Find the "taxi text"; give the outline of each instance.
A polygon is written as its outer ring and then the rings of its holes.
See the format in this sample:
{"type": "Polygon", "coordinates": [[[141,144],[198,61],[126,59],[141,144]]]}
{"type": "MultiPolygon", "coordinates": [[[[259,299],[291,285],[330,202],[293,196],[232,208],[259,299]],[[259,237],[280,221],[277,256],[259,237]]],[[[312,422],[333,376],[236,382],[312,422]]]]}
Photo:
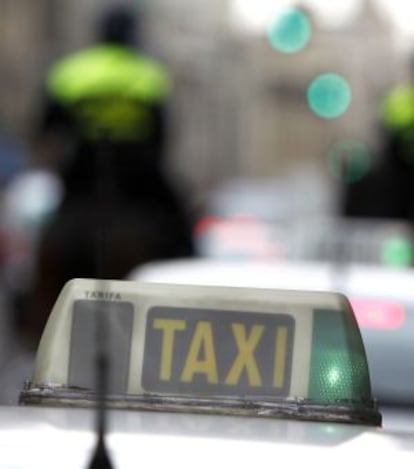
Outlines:
{"type": "Polygon", "coordinates": [[[152,390],[186,392],[216,392],[228,394],[285,394],[288,390],[291,372],[294,324],[293,318],[285,314],[246,313],[230,311],[222,312],[214,310],[198,311],[190,309],[169,309],[168,315],[163,307],[151,309],[148,316],[144,362],[143,386],[152,390]]]}

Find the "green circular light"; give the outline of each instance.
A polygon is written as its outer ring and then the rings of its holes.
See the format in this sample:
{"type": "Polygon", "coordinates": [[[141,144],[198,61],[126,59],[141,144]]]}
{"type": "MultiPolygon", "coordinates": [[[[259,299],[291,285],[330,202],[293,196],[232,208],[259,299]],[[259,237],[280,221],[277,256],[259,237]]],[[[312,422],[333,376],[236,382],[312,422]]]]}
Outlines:
{"type": "Polygon", "coordinates": [[[348,184],[354,183],[360,180],[369,172],[371,165],[369,149],[365,143],[361,141],[352,139],[341,139],[334,143],[328,153],[328,162],[330,171],[333,176],[348,184]]]}
{"type": "Polygon", "coordinates": [[[388,266],[402,267],[411,265],[413,258],[413,250],[410,241],[403,237],[394,237],[387,240],[383,244],[381,255],[381,259],[383,263],[388,266]]]}
{"type": "Polygon", "coordinates": [[[340,116],[345,113],[349,106],[351,101],[351,90],[349,84],[344,78],[337,74],[331,73],[326,73],[318,76],[313,80],[309,86],[307,95],[309,107],[318,116],[327,119],[335,118],[340,116]]]}
{"type": "Polygon", "coordinates": [[[268,39],[272,47],[284,53],[294,53],[303,49],[309,41],[311,36],[311,27],[310,22],[306,14],[297,9],[289,9],[278,16],[270,25],[268,29],[268,39]]]}

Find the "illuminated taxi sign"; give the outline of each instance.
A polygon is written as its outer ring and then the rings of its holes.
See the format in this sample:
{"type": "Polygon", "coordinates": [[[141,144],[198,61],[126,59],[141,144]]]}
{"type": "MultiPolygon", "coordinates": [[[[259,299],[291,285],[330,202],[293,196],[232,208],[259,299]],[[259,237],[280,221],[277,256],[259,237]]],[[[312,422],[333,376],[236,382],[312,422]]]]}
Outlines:
{"type": "Polygon", "coordinates": [[[163,393],[233,395],[288,396],[290,391],[295,321],[292,316],[285,314],[270,314],[186,308],[153,307],[148,311],[142,379],[143,390],[163,393]]]}
{"type": "Polygon", "coordinates": [[[380,417],[373,402],[365,353],[358,328],[348,301],[341,295],[328,293],[154,284],[125,281],[73,280],[67,284],[56,302],[40,342],[32,381],[21,394],[21,403],[64,405],[85,405],[94,401],[96,338],[97,325],[104,321],[107,327],[106,350],[110,360],[109,402],[116,407],[217,412],[276,416],[380,423],[380,417]]]}

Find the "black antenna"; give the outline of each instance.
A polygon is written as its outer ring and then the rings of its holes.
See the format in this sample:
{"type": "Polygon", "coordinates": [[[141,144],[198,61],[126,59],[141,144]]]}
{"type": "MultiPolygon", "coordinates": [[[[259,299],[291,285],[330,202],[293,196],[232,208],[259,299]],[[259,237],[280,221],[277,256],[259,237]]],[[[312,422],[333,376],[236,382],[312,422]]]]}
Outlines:
{"type": "MultiPolygon", "coordinates": [[[[105,441],[107,429],[107,407],[106,403],[108,392],[108,379],[110,368],[110,360],[107,346],[108,334],[108,317],[105,310],[103,314],[95,315],[95,333],[96,355],[95,359],[96,379],[96,446],[87,469],[113,469],[105,441]]],[[[112,203],[111,199],[114,194],[113,185],[111,178],[111,170],[109,144],[107,138],[103,138],[95,157],[97,210],[96,229],[96,267],[97,289],[100,290],[99,286],[101,282],[99,279],[107,277],[108,253],[107,238],[105,234],[107,228],[105,224],[105,218],[112,203]]]]}
{"type": "Polygon", "coordinates": [[[102,318],[96,321],[96,335],[97,341],[96,364],[96,403],[97,407],[96,414],[96,428],[97,438],[95,450],[91,460],[87,469],[111,469],[113,468],[105,442],[105,438],[107,427],[107,422],[106,401],[108,386],[109,359],[105,341],[107,337],[107,319],[106,314],[102,314],[102,318]]]}

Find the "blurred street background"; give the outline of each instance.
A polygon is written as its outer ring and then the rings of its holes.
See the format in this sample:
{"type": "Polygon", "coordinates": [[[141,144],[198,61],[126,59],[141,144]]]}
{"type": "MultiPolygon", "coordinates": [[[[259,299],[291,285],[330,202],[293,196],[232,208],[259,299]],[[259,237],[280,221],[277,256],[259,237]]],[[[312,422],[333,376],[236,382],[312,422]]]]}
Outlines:
{"type": "MultiPolygon", "coordinates": [[[[186,205],[191,221],[196,256],[277,259],[345,260],[408,269],[413,265],[412,232],[414,217],[414,3],[410,0],[187,0],[134,0],[114,3],[131,6],[140,17],[140,50],[162,63],[171,77],[172,91],[168,101],[164,169],[169,180],[186,205]],[[401,86],[401,96],[386,98],[401,86]]],[[[34,345],[21,331],[19,320],[25,297],[35,282],[39,241],[63,198],[65,189],[49,160],[40,158],[38,138],[48,70],[60,58],[96,42],[96,20],[112,2],[101,0],[0,0],[0,327],[0,403],[14,403],[23,376],[30,377],[34,345]]]]}
{"type": "MultiPolygon", "coordinates": [[[[410,80],[414,27],[410,1],[366,0],[343,0],[334,6],[323,0],[301,2],[311,22],[309,43],[296,53],[283,53],[269,45],[267,27],[284,6],[295,4],[291,1],[214,0],[207,2],[184,0],[130,1],[143,13],[144,49],[161,60],[169,69],[175,82],[171,110],[169,164],[172,172],[188,181],[188,190],[194,200],[203,200],[206,192],[229,178],[254,178],[290,176],[301,171],[320,178],[325,186],[336,186],[331,195],[337,199],[337,183],[328,169],[327,156],[335,139],[359,139],[368,147],[371,157],[379,150],[379,106],[385,94],[394,84],[410,80]],[[339,119],[323,120],[311,112],[306,101],[306,91],[312,79],[323,72],[334,72],[344,76],[352,89],[352,101],[348,110],[339,119]]],[[[100,0],[71,1],[41,0],[37,2],[3,0],[0,31],[1,83],[0,91],[2,136],[24,144],[36,126],[43,83],[48,67],[58,58],[95,41],[95,21],[108,2],[100,0]]],[[[332,211],[336,202],[331,199],[332,211]]]]}

